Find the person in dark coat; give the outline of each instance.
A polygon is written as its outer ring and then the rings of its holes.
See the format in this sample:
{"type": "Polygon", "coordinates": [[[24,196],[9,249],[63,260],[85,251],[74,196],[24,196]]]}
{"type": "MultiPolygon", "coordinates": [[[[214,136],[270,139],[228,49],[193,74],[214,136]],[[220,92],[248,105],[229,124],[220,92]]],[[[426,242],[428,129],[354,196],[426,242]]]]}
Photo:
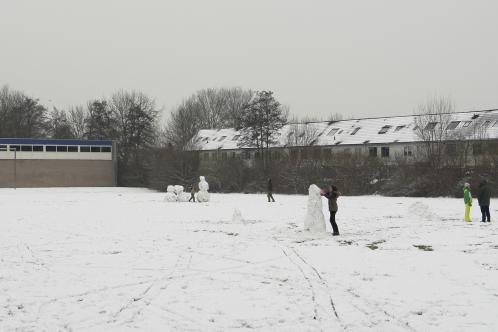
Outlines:
{"type": "Polygon", "coordinates": [[[335,219],[338,208],[337,200],[338,198],[341,194],[338,190],[338,188],[334,185],[332,185],[329,189],[324,192],[322,195],[328,199],[328,203],[330,215],[330,222],[332,226],[334,236],[338,236],[339,234],[339,230],[335,219]]]}
{"type": "Polygon", "coordinates": [[[191,189],[191,196],[189,200],[190,203],[193,199],[193,202],[195,202],[195,194],[197,191],[195,185],[196,184],[192,184],[191,189]]]}
{"type": "Polygon", "coordinates": [[[272,194],[273,192],[273,188],[272,179],[270,178],[268,178],[267,187],[267,195],[268,201],[269,203],[271,199],[272,202],[276,202],[275,201],[272,194]]]}
{"type": "Polygon", "coordinates": [[[478,189],[478,193],[477,196],[482,216],[482,218],[481,222],[486,222],[486,218],[489,223],[490,221],[490,210],[489,210],[491,194],[491,187],[488,182],[484,179],[480,182],[478,189]]]}

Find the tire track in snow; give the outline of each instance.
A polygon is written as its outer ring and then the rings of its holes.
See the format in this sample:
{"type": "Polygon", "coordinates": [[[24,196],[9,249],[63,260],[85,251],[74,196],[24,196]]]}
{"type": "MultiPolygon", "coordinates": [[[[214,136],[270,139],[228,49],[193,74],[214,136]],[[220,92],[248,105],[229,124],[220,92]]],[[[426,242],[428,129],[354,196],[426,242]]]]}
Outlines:
{"type": "MultiPolygon", "coordinates": [[[[167,275],[154,279],[138,296],[134,296],[116,312],[111,317],[108,321],[108,323],[117,323],[120,316],[125,312],[132,309],[135,305],[141,307],[133,312],[129,318],[122,322],[123,324],[132,322],[144,309],[150,305],[153,299],[157,297],[166,289],[167,289],[170,283],[177,279],[174,275],[180,269],[184,272],[190,264],[190,258],[187,263],[182,269],[180,267],[184,261],[184,254],[180,254],[175,264],[169,271],[167,275]],[[166,280],[167,282],[163,284],[152,294],[151,290],[157,286],[160,282],[166,280]]],[[[185,274],[181,275],[185,277],[185,274]]]]}
{"type": "Polygon", "coordinates": [[[344,329],[343,325],[335,307],[335,305],[330,294],[330,290],[327,284],[315,268],[305,261],[297,252],[294,248],[285,247],[287,248],[280,247],[281,250],[288,259],[301,273],[308,284],[308,288],[311,293],[311,297],[313,304],[313,319],[318,321],[322,324],[321,328],[337,327],[338,322],[342,330],[344,329]],[[332,316],[336,318],[331,321],[332,316]],[[324,323],[328,326],[323,326],[324,323]]]}

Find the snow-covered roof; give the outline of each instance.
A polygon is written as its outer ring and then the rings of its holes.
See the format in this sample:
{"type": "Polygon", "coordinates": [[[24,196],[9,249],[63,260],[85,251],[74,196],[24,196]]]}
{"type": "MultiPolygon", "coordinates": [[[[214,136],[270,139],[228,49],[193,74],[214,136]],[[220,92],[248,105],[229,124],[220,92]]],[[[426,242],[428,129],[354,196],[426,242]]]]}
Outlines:
{"type": "MultiPolygon", "coordinates": [[[[370,118],[300,124],[288,124],[281,129],[278,141],[271,147],[300,146],[322,146],[345,145],[374,144],[386,144],[400,142],[416,142],[421,140],[417,133],[415,121],[415,115],[405,116],[370,118]],[[294,137],[296,135],[301,137],[294,137]]],[[[498,139],[498,109],[476,112],[460,112],[451,114],[451,122],[449,132],[461,134],[460,137],[472,138],[476,124],[484,131],[481,137],[492,139],[498,139]]],[[[229,128],[225,129],[201,129],[193,139],[197,150],[237,149],[241,148],[239,140],[241,134],[236,129],[229,128]]]]}

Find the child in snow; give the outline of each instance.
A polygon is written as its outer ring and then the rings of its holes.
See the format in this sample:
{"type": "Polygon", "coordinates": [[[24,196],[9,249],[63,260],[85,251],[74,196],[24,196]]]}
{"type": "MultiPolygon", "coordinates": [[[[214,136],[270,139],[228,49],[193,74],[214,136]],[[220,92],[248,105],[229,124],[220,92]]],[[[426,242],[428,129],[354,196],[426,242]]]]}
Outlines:
{"type": "Polygon", "coordinates": [[[338,208],[337,199],[341,194],[338,190],[338,188],[334,185],[333,185],[327,189],[329,190],[324,190],[320,193],[328,199],[329,210],[330,214],[330,222],[332,226],[333,232],[333,236],[338,236],[339,232],[337,224],[335,218],[338,208]]]}
{"type": "Polygon", "coordinates": [[[191,187],[191,196],[189,200],[190,203],[193,199],[193,202],[195,202],[195,196],[196,190],[195,185],[194,183],[191,187]]]}
{"type": "Polygon", "coordinates": [[[465,183],[464,186],[464,194],[465,214],[464,219],[466,222],[470,222],[470,211],[472,204],[472,197],[470,189],[470,185],[469,183],[465,183]]]}

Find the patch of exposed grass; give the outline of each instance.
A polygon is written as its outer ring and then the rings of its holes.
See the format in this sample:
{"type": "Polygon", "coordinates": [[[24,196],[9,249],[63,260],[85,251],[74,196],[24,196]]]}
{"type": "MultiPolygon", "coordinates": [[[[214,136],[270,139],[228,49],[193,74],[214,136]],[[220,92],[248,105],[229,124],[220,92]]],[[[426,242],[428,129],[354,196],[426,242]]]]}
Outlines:
{"type": "Polygon", "coordinates": [[[379,248],[379,246],[378,245],[387,241],[383,240],[377,240],[379,241],[375,241],[366,245],[366,246],[372,250],[375,250],[379,248]]]}
{"type": "Polygon", "coordinates": [[[428,251],[433,251],[433,249],[431,245],[412,245],[415,247],[419,249],[419,250],[428,251]]]}

